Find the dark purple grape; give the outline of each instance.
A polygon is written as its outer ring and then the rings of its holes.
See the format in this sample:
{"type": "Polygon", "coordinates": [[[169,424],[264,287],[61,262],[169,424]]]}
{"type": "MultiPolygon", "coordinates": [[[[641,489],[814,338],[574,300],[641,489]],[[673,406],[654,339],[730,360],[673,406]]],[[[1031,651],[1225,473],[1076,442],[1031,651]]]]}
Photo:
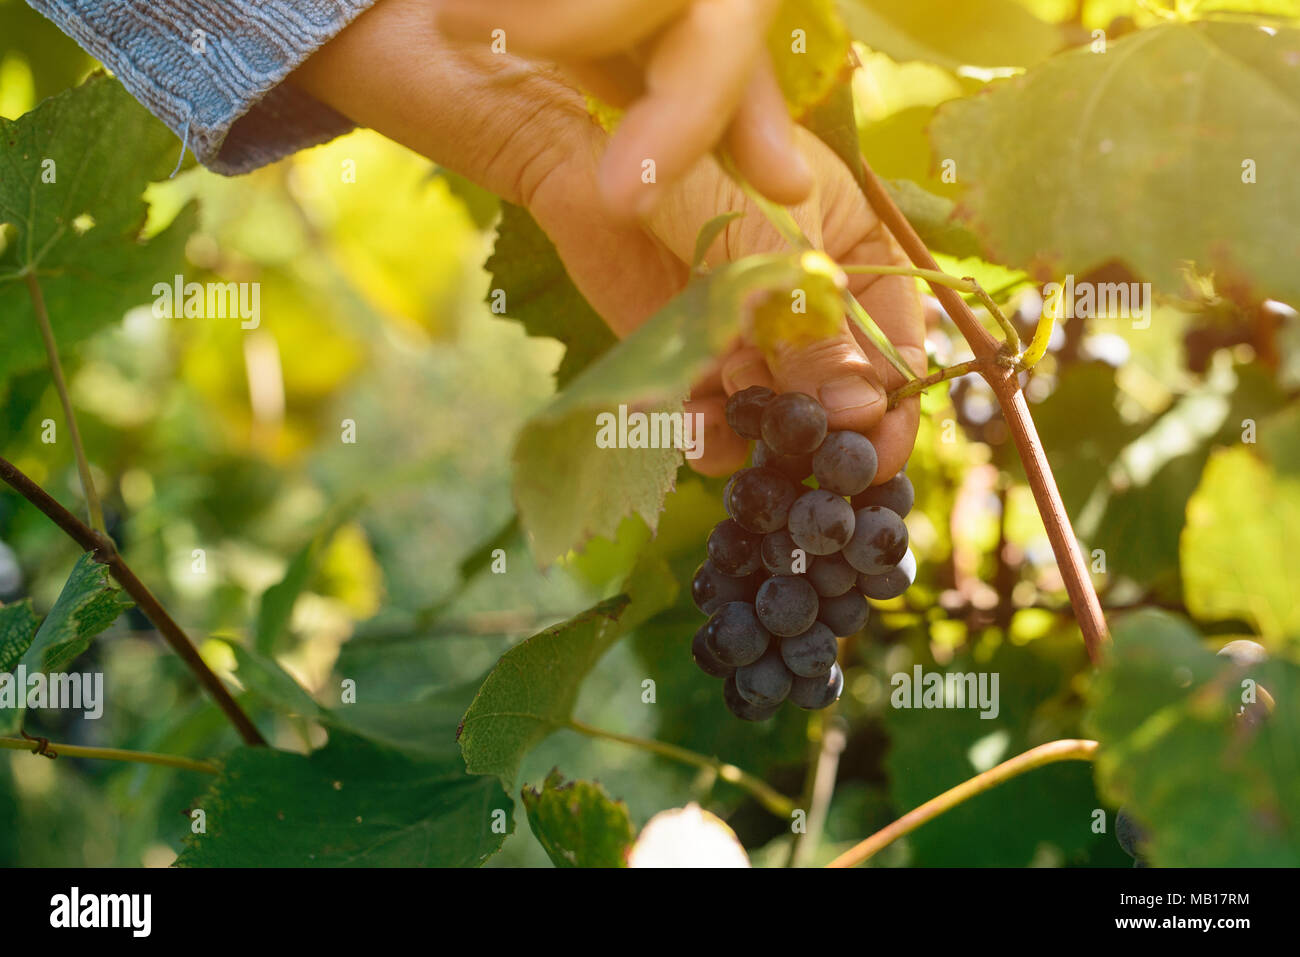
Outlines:
{"type": "Polygon", "coordinates": [[[861,573],[869,575],[884,574],[901,562],[908,548],[908,530],[901,517],[893,511],[880,506],[870,506],[858,510],[855,514],[855,526],[852,537],[843,549],[844,558],[861,573]]]}
{"type": "Polygon", "coordinates": [[[869,616],[869,606],[861,593],[854,588],[840,596],[821,599],[818,619],[829,627],[834,636],[844,637],[855,634],[865,626],[869,616]]]}
{"type": "Polygon", "coordinates": [[[1131,815],[1126,808],[1121,807],[1116,814],[1114,826],[1117,841],[1125,852],[1136,861],[1141,861],[1143,857],[1142,851],[1148,840],[1148,835],[1145,830],[1131,815]]]}
{"type": "Polygon", "coordinates": [[[806,569],[809,558],[795,543],[787,529],[780,529],[763,537],[760,549],[760,553],[763,567],[772,575],[789,575],[802,574],[806,569]],[[796,559],[800,567],[795,569],[796,559]]]}
{"type": "Polygon", "coordinates": [[[718,662],[726,666],[739,667],[753,662],[762,656],[771,642],[771,636],[756,615],[754,606],[744,602],[729,602],[714,612],[705,626],[707,648],[718,662]]]}
{"type": "Polygon", "coordinates": [[[751,460],[754,467],[765,467],[775,469],[796,482],[801,482],[813,474],[813,453],[783,456],[776,454],[764,442],[760,441],[755,444],[751,460]]]}
{"type": "Polygon", "coordinates": [[[859,573],[848,564],[840,554],[813,557],[806,573],[809,581],[821,597],[833,597],[844,594],[858,581],[859,573]]]}
{"type": "Polygon", "coordinates": [[[814,452],[826,437],[827,427],[827,418],[825,410],[814,398],[803,393],[793,392],[779,395],[769,403],[762,416],[762,440],[778,455],[795,455],[814,452]]]}
{"type": "Polygon", "coordinates": [[[693,660],[702,671],[712,677],[719,678],[726,678],[735,671],[734,667],[723,664],[709,649],[707,645],[707,632],[708,624],[697,630],[693,638],[691,649],[693,660]]]}
{"type": "Polygon", "coordinates": [[[762,536],[747,530],[732,519],[727,519],[715,526],[708,539],[706,547],[709,557],[715,568],[724,574],[734,577],[746,577],[759,570],[762,564],[759,549],[762,536]]]}
{"type": "Polygon", "coordinates": [[[747,439],[762,439],[761,424],[763,412],[776,396],[772,390],[762,386],[751,386],[730,396],[725,404],[725,415],[727,423],[734,432],[747,439]]]}
{"type": "Polygon", "coordinates": [[[886,482],[869,488],[853,497],[852,504],[855,510],[873,506],[887,508],[904,518],[912,509],[914,502],[914,490],[909,478],[902,471],[886,482]]]}
{"type": "Polygon", "coordinates": [[[784,527],[787,521],[790,508],[798,497],[798,486],[779,472],[763,468],[751,468],[740,471],[735,475],[726,504],[728,513],[733,519],[747,530],[765,534],[784,527]]]}
{"type": "Polygon", "coordinates": [[[818,710],[823,709],[834,703],[839,698],[843,688],[843,674],[838,664],[834,664],[826,675],[811,678],[799,677],[794,678],[788,698],[793,703],[806,710],[818,710]]]}
{"type": "Polygon", "coordinates": [[[839,495],[855,495],[867,489],[876,475],[878,463],[876,450],[870,440],[857,432],[837,431],[829,434],[813,456],[813,467],[819,486],[839,495]]]}
{"type": "Polygon", "coordinates": [[[776,576],[769,579],[760,586],[755,602],[755,609],[759,620],[768,631],[777,636],[793,636],[805,632],[818,617],[819,603],[817,593],[803,576],[776,576]]]}
{"type": "Polygon", "coordinates": [[[711,614],[724,604],[735,601],[752,602],[761,581],[757,574],[744,578],[738,578],[726,575],[716,568],[711,561],[707,560],[698,567],[693,578],[691,587],[694,603],[705,614],[711,614]]]}
{"type": "Polygon", "coordinates": [[[748,701],[742,696],[737,688],[735,674],[725,679],[723,696],[725,705],[733,715],[743,720],[756,722],[766,720],[774,716],[779,709],[779,704],[766,707],[757,706],[748,701]]]}
{"type": "Polygon", "coordinates": [[[916,560],[909,548],[897,566],[880,575],[859,575],[857,581],[859,588],[866,597],[878,600],[886,600],[901,596],[914,581],[917,569],[916,560]]]}
{"type": "Polygon", "coordinates": [[[815,489],[806,492],[798,498],[789,511],[788,522],[789,533],[797,545],[812,555],[829,555],[839,552],[848,542],[854,531],[855,517],[852,507],[845,499],[825,489],[815,489]]]}
{"type": "Polygon", "coordinates": [[[784,663],[781,654],[772,647],[764,656],[754,663],[737,669],[735,676],[736,688],[741,697],[758,707],[774,707],[784,701],[790,690],[793,676],[784,663]]]}
{"type": "Polygon", "coordinates": [[[797,636],[781,639],[779,649],[781,657],[789,671],[798,677],[816,677],[826,674],[835,663],[838,655],[838,641],[828,625],[818,621],[807,631],[797,636]]]}

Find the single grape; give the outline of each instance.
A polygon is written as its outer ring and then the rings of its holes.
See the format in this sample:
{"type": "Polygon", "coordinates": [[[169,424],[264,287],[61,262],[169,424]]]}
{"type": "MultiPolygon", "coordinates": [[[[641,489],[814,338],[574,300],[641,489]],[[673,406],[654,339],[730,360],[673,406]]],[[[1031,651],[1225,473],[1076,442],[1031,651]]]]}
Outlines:
{"type": "Polygon", "coordinates": [[[796,544],[812,555],[829,555],[839,552],[849,540],[853,533],[855,521],[854,511],[845,499],[825,489],[808,490],[799,497],[789,511],[788,526],[790,534],[796,544]]]}
{"type": "Polygon", "coordinates": [[[840,596],[821,599],[818,619],[829,627],[834,636],[844,637],[855,634],[865,626],[869,616],[869,607],[861,592],[853,589],[840,596]]]}
{"type": "Polygon", "coordinates": [[[814,452],[825,438],[827,430],[827,416],[822,406],[810,396],[796,392],[780,394],[769,403],[762,417],[762,438],[771,450],[781,455],[795,455],[814,452]]]}
{"type": "Polygon", "coordinates": [[[752,704],[761,707],[774,707],[784,701],[790,690],[793,676],[784,663],[781,654],[773,647],[764,656],[754,663],[737,669],[735,676],[736,689],[740,695],[752,704]]]}
{"type": "Polygon", "coordinates": [[[828,626],[818,620],[801,635],[781,639],[779,648],[781,657],[789,671],[798,677],[816,677],[826,674],[835,663],[838,655],[838,641],[828,626]]]}
{"type": "Polygon", "coordinates": [[[764,442],[760,441],[755,443],[751,461],[754,467],[765,467],[775,469],[796,482],[801,482],[813,474],[813,453],[781,456],[774,452],[764,442]]]}
{"type": "Polygon", "coordinates": [[[817,593],[803,576],[777,576],[768,579],[760,586],[755,602],[755,609],[759,620],[768,631],[775,635],[786,637],[800,634],[810,628],[818,616],[819,602],[817,593]]]}
{"type": "Polygon", "coordinates": [[[723,696],[725,705],[733,715],[743,720],[756,722],[766,720],[774,716],[779,708],[780,704],[764,707],[755,705],[745,699],[737,689],[736,676],[732,674],[725,679],[723,696]]]}
{"type": "Polygon", "coordinates": [[[838,664],[834,664],[826,675],[814,677],[794,677],[787,700],[806,710],[820,710],[834,703],[839,698],[843,688],[843,674],[838,664]]]}
{"type": "Polygon", "coordinates": [[[885,600],[901,596],[914,581],[917,569],[915,557],[909,547],[900,563],[892,569],[880,575],[860,575],[857,580],[860,589],[866,597],[878,600],[885,600]]]}
{"type": "Polygon", "coordinates": [[[761,538],[758,534],[749,531],[730,518],[716,525],[708,538],[706,547],[710,561],[719,572],[734,577],[746,577],[759,570],[762,564],[759,549],[761,538]]]}
{"type": "Polygon", "coordinates": [[[819,486],[839,495],[855,495],[867,489],[876,475],[878,463],[876,450],[870,440],[857,432],[837,431],[829,434],[814,454],[813,467],[819,486]]]}
{"type": "Polygon", "coordinates": [[[802,574],[806,568],[810,557],[795,543],[788,530],[780,529],[763,537],[760,549],[762,565],[771,575],[787,575],[802,574]],[[794,567],[797,559],[800,569],[796,571],[794,567]]]}
{"type": "Polygon", "coordinates": [[[724,574],[714,566],[711,560],[706,560],[697,569],[692,581],[691,587],[693,600],[698,608],[707,615],[711,614],[724,604],[735,601],[753,602],[761,578],[756,574],[741,579],[724,574]]]}
{"type": "Polygon", "coordinates": [[[843,594],[853,587],[860,574],[839,554],[813,557],[806,574],[809,581],[821,597],[835,597],[843,594]]]}
{"type": "Polygon", "coordinates": [[[893,511],[880,506],[870,506],[858,510],[855,514],[855,525],[852,537],[843,549],[844,558],[861,573],[869,575],[881,575],[898,565],[906,553],[908,545],[908,530],[901,517],[893,511]]]}
{"type": "Polygon", "coordinates": [[[1125,808],[1121,807],[1116,814],[1114,822],[1114,828],[1117,841],[1126,854],[1138,861],[1143,859],[1142,851],[1149,838],[1146,831],[1128,812],[1125,808]]]}
{"type": "MultiPolygon", "coordinates": [[[[1261,644],[1247,639],[1237,639],[1227,643],[1217,652],[1218,656],[1228,657],[1238,667],[1243,668],[1265,663],[1268,659],[1268,652],[1261,644]]],[[[1248,727],[1255,727],[1267,720],[1277,705],[1271,693],[1263,685],[1256,683],[1255,688],[1256,700],[1242,703],[1237,712],[1238,718],[1248,727]]]]}
{"type": "Polygon", "coordinates": [[[744,602],[729,602],[714,612],[705,626],[707,648],[720,663],[727,666],[738,667],[752,663],[762,656],[771,642],[771,636],[755,614],[755,606],[744,602]]]}
{"type": "Polygon", "coordinates": [[[708,628],[707,623],[694,634],[691,649],[693,660],[704,673],[714,678],[726,678],[734,672],[736,668],[723,664],[707,647],[707,632],[708,628]]]}
{"type": "Polygon", "coordinates": [[[873,506],[887,508],[904,518],[912,509],[914,502],[914,488],[906,474],[900,472],[886,482],[866,489],[853,497],[852,504],[855,510],[873,506]]]}
{"type": "Polygon", "coordinates": [[[1259,643],[1245,639],[1238,639],[1229,642],[1219,649],[1217,655],[1230,658],[1237,666],[1247,666],[1262,663],[1268,659],[1267,650],[1259,643]]]}
{"type": "Polygon", "coordinates": [[[752,386],[730,395],[725,406],[725,417],[728,424],[735,433],[747,439],[761,439],[761,423],[763,412],[776,396],[772,390],[762,386],[752,386]]]}
{"type": "Polygon", "coordinates": [[[765,468],[749,468],[736,473],[727,500],[727,513],[739,524],[751,532],[766,533],[774,531],[786,525],[790,508],[798,497],[798,487],[781,473],[765,468]]]}

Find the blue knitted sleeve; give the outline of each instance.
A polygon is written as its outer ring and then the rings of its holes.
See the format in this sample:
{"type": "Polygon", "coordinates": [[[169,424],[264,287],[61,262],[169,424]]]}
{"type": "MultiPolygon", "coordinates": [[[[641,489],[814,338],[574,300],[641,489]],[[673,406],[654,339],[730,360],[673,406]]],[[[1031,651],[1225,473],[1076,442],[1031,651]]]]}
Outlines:
{"type": "Polygon", "coordinates": [[[205,166],[224,175],[246,172],[302,148],[321,143],[353,128],[347,118],[283,81],[288,74],[377,0],[28,0],[30,5],[53,22],[116,75],[126,88],[183,140],[205,166]]]}

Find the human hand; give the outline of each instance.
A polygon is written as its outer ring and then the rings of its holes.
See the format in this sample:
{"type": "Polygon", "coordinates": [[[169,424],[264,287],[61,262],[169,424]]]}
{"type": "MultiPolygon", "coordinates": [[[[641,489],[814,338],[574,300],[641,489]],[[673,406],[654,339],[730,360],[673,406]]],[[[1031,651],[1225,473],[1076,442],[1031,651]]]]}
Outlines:
{"type": "Polygon", "coordinates": [[[648,215],[654,204],[718,145],[725,145],[741,172],[759,191],[783,205],[804,201],[812,187],[812,174],[793,140],[793,127],[765,48],[766,35],[779,0],[603,0],[599,5],[586,0],[441,0],[437,25],[450,38],[488,45],[496,35],[511,53],[554,62],[570,77],[608,103],[627,110],[606,148],[594,182],[611,213],[625,218],[648,215]],[[643,161],[654,160],[657,188],[647,189],[642,180],[643,161]]]}
{"type": "MultiPolygon", "coordinates": [[[[597,190],[609,137],[589,118],[582,95],[556,71],[482,48],[448,43],[439,33],[426,0],[384,0],[314,56],[293,81],[359,123],[368,125],[530,210],[554,243],[573,281],[619,336],[626,336],[683,288],[699,227],[721,212],[743,210],[711,249],[711,263],[784,248],[784,242],[710,156],[697,160],[672,186],[659,183],[660,199],[650,216],[632,222],[610,208],[597,190]]],[[[902,378],[846,319],[839,335],[807,346],[779,348],[766,357],[752,344],[740,340],[693,392],[687,411],[705,413],[704,454],[690,464],[707,475],[723,475],[743,465],[747,444],[727,429],[721,412],[727,394],[757,383],[816,396],[827,406],[831,428],[860,431],[871,437],[879,455],[878,483],[892,477],[909,458],[919,418],[919,400],[911,399],[887,412],[886,392],[902,384],[902,378]]],[[[808,132],[796,127],[793,142],[814,179],[812,193],[791,211],[812,242],[841,264],[907,264],[904,255],[870,208],[840,160],[808,132]]],[[[924,322],[920,298],[910,277],[849,276],[851,290],[916,373],[924,370],[924,322]]]]}

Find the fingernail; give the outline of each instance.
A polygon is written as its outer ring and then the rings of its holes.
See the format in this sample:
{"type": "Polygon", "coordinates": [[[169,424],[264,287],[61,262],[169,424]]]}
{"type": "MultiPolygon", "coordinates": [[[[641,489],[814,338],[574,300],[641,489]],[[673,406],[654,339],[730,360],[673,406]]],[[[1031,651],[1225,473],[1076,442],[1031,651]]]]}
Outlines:
{"type": "Polygon", "coordinates": [[[864,378],[859,376],[849,376],[834,380],[821,386],[819,392],[822,404],[828,412],[840,412],[873,405],[880,401],[881,395],[880,391],[864,378]]]}

